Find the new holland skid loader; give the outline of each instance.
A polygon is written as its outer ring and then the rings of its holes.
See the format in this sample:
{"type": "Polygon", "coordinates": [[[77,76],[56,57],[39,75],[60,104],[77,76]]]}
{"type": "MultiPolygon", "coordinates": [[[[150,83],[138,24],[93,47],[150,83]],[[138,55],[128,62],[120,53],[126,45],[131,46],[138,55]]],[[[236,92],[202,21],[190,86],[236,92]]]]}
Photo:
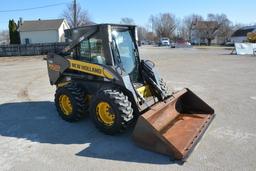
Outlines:
{"type": "Polygon", "coordinates": [[[146,60],[140,60],[137,43],[138,40],[135,26],[128,25],[106,24],[94,25],[71,29],[65,31],[66,38],[70,43],[61,53],[49,53],[47,57],[47,62],[50,81],[51,85],[56,85],[55,104],[59,114],[64,120],[71,122],[81,120],[84,116],[89,115],[99,130],[107,134],[114,134],[122,132],[131,125],[135,126],[133,133],[133,138],[136,144],[146,149],[168,155],[177,159],[183,159],[187,157],[214,117],[214,110],[187,88],[177,92],[169,93],[167,86],[157,71],[153,62],[146,60]]]}

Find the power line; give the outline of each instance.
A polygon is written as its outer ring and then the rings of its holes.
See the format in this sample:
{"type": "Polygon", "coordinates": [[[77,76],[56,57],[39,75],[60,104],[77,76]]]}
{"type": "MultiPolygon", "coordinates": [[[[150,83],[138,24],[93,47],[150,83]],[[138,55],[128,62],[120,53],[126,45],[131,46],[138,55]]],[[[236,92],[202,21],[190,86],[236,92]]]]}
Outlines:
{"type": "Polygon", "coordinates": [[[5,10],[0,10],[0,13],[15,12],[22,11],[26,11],[38,9],[47,8],[51,7],[64,5],[68,3],[58,3],[49,5],[35,7],[27,8],[19,9],[5,10]]]}

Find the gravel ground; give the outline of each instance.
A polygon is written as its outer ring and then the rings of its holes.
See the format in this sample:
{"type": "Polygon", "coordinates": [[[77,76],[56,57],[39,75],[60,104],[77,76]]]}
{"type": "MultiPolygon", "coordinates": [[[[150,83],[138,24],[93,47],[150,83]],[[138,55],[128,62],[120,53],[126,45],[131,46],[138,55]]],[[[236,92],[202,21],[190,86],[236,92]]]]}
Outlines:
{"type": "Polygon", "coordinates": [[[229,55],[230,50],[216,48],[212,49],[198,49],[194,48],[188,49],[174,49],[151,47],[143,47],[140,51],[143,59],[149,59],[155,61],[163,78],[167,81],[169,86],[176,90],[187,86],[215,109],[217,116],[192,154],[184,164],[169,160],[167,157],[141,149],[134,145],[130,137],[132,130],[118,136],[107,136],[100,133],[96,130],[90,120],[86,119],[78,123],[71,124],[63,121],[59,118],[54,106],[53,99],[55,88],[49,85],[46,64],[42,56],[34,57],[24,57],[0,58],[0,166],[0,170],[118,170],[256,170],[256,123],[256,58],[249,56],[239,56],[229,55]]]}

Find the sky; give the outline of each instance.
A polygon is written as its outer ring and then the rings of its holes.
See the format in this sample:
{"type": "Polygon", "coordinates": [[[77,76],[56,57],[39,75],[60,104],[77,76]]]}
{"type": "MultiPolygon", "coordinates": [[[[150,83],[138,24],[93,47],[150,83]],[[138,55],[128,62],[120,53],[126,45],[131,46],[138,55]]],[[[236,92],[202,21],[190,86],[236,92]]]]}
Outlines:
{"type": "MultiPolygon", "coordinates": [[[[192,14],[198,14],[206,17],[208,13],[220,14],[222,13],[226,14],[231,21],[235,24],[243,24],[247,25],[256,24],[255,5],[255,0],[77,0],[84,9],[88,10],[90,16],[93,21],[97,23],[120,23],[121,18],[128,17],[134,19],[135,23],[138,25],[146,26],[150,15],[154,15],[167,12],[175,15],[177,19],[181,19],[185,16],[192,14]]],[[[10,1],[2,0],[0,8],[0,30],[8,30],[8,19],[14,19],[17,21],[21,16],[24,20],[51,19],[60,18],[63,11],[66,7],[72,0],[31,0],[8,0],[10,1]],[[63,3],[62,5],[40,9],[23,11],[5,12],[3,11],[10,10],[39,7],[59,3],[63,3]]]]}

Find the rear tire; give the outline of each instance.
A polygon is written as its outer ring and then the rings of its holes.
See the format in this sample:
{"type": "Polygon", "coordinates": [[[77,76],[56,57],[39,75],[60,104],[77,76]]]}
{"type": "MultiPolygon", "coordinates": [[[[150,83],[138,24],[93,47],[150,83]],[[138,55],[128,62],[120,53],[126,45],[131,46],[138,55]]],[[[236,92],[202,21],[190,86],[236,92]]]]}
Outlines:
{"type": "Polygon", "coordinates": [[[100,90],[93,98],[90,107],[90,111],[91,117],[95,125],[98,129],[106,134],[112,135],[115,134],[119,133],[125,130],[128,124],[133,118],[133,110],[131,106],[132,105],[127,96],[123,94],[120,90],[112,89],[103,89],[105,90],[100,90]],[[105,108],[106,106],[106,110],[105,112],[105,108]]]}
{"type": "Polygon", "coordinates": [[[88,105],[86,105],[85,100],[85,92],[79,87],[75,83],[71,83],[67,85],[66,85],[63,87],[59,88],[56,90],[55,99],[55,104],[60,117],[64,120],[69,122],[73,122],[81,120],[85,115],[87,108],[88,110],[88,105]]]}

